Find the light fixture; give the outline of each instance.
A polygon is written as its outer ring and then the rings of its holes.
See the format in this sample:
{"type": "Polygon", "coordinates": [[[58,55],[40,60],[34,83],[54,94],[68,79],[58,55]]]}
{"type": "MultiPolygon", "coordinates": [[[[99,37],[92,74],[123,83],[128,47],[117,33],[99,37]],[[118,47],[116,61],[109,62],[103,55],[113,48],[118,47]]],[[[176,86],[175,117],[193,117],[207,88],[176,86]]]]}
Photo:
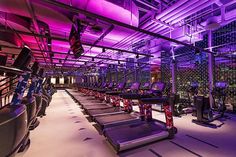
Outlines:
{"type": "Polygon", "coordinates": [[[106,51],[105,48],[102,48],[102,52],[104,53],[106,51]]]}
{"type": "Polygon", "coordinates": [[[94,61],[94,58],[92,58],[92,61],[94,61]]]}
{"type": "Polygon", "coordinates": [[[137,54],[136,56],[137,60],[139,58],[139,54],[137,54]]]}
{"type": "Polygon", "coordinates": [[[120,66],[120,61],[118,59],[118,63],[120,66]]]}

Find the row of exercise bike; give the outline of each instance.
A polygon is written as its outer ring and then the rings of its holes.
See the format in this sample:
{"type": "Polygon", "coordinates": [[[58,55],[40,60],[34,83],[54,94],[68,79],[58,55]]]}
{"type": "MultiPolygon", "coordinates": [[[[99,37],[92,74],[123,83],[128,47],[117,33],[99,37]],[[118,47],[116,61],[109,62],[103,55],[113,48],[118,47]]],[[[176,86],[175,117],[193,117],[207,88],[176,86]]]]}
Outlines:
{"type": "Polygon", "coordinates": [[[0,66],[0,73],[4,78],[0,82],[6,82],[0,86],[5,89],[14,87],[13,89],[5,93],[1,92],[1,97],[7,94],[13,94],[11,102],[0,107],[0,157],[14,156],[19,152],[23,151],[30,146],[30,132],[36,128],[40,123],[37,117],[42,117],[46,115],[45,112],[51,101],[52,95],[56,92],[49,83],[48,85],[44,75],[44,69],[39,67],[39,63],[34,62],[30,69],[29,66],[32,59],[32,53],[30,49],[26,47],[24,47],[14,62],[12,66],[6,66],[6,58],[2,55],[0,66]]]}
{"type": "MultiPolygon", "coordinates": [[[[169,90],[169,86],[162,82],[148,83],[150,82],[143,83],[135,82],[131,84],[127,84],[123,82],[116,84],[112,82],[110,83],[79,84],[77,88],[66,90],[69,95],[78,103],[83,110],[85,114],[89,116],[90,120],[96,123],[94,126],[99,132],[105,136],[114,149],[118,152],[141,146],[141,145],[167,138],[174,138],[174,136],[177,132],[177,128],[174,127],[173,116],[178,116],[181,114],[186,114],[185,109],[190,107],[194,108],[191,113],[197,118],[192,121],[201,124],[210,123],[215,119],[223,116],[221,113],[219,117],[213,115],[213,109],[210,114],[205,112],[209,109],[209,103],[205,103],[207,98],[201,96],[193,95],[194,101],[189,103],[190,105],[183,104],[179,96],[168,92],[164,95],[164,91],[169,90]],[[152,118],[152,105],[157,105],[155,104],[161,105],[165,115],[165,122],[158,120],[152,118]],[[139,112],[133,110],[133,106],[139,106],[139,112]],[[180,111],[180,105],[183,106],[180,111]]],[[[216,83],[216,88],[214,92],[219,94],[213,94],[216,96],[222,97],[225,89],[226,84],[223,82],[219,83],[216,83]]],[[[190,85],[189,91],[196,93],[198,86],[197,82],[190,85]]]]}

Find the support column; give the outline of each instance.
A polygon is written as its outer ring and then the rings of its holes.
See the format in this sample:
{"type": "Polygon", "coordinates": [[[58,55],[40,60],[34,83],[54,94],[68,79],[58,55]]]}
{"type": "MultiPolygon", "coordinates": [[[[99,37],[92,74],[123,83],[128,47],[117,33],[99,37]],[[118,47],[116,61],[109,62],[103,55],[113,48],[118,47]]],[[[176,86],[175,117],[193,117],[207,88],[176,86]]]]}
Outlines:
{"type": "Polygon", "coordinates": [[[127,80],[127,69],[126,68],[122,69],[124,70],[124,82],[128,81],[127,80]]]}
{"type": "Polygon", "coordinates": [[[137,72],[137,67],[135,65],[134,69],[135,67],[135,77],[134,75],[135,79],[134,77],[136,83],[137,81],[138,83],[137,72]]]}
{"type": "Polygon", "coordinates": [[[172,54],[171,69],[172,83],[172,93],[174,93],[175,95],[176,91],[176,80],[177,82],[176,75],[176,71],[177,67],[175,59],[174,47],[173,46],[171,50],[172,54]]]}
{"type": "Polygon", "coordinates": [[[118,70],[119,69],[115,68],[116,75],[115,76],[115,82],[118,82],[118,70]]]}
{"type": "Polygon", "coordinates": [[[171,65],[171,69],[172,83],[172,93],[176,94],[174,93],[176,93],[176,79],[177,81],[176,77],[176,73],[177,65],[176,67],[176,62],[173,58],[171,65]]]}
{"type": "MultiPolygon", "coordinates": [[[[214,55],[210,53],[208,53],[208,70],[209,86],[209,93],[210,105],[212,108],[213,102],[213,100],[211,92],[212,92],[214,84],[214,77],[213,73],[214,69],[214,55]]],[[[213,31],[209,30],[208,35],[208,43],[209,51],[212,51],[212,32],[213,31]]]]}

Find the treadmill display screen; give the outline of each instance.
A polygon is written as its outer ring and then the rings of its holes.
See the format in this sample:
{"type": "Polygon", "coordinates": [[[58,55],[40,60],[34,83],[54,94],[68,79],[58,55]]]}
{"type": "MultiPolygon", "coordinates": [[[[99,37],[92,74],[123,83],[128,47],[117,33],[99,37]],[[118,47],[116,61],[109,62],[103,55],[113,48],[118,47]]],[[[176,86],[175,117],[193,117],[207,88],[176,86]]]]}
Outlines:
{"type": "Polygon", "coordinates": [[[164,91],[165,85],[164,83],[160,82],[156,82],[155,84],[154,82],[151,89],[155,91],[162,91],[160,92],[164,91]]]}
{"type": "Polygon", "coordinates": [[[126,83],[119,83],[117,88],[119,89],[119,90],[124,88],[125,84],[126,83]]]}
{"type": "Polygon", "coordinates": [[[216,82],[215,85],[216,88],[226,88],[227,87],[227,83],[225,82],[216,82]]]}
{"type": "Polygon", "coordinates": [[[144,83],[144,84],[142,88],[146,89],[150,87],[150,83],[148,82],[144,83]]]}
{"type": "Polygon", "coordinates": [[[110,83],[108,87],[108,88],[112,88],[113,87],[113,83],[110,83]]]}
{"type": "Polygon", "coordinates": [[[138,90],[140,85],[140,83],[136,82],[137,83],[133,83],[130,89],[133,90],[138,90]]]}
{"type": "Polygon", "coordinates": [[[199,87],[198,82],[192,82],[190,86],[192,87],[196,87],[197,89],[198,85],[199,87]]]}

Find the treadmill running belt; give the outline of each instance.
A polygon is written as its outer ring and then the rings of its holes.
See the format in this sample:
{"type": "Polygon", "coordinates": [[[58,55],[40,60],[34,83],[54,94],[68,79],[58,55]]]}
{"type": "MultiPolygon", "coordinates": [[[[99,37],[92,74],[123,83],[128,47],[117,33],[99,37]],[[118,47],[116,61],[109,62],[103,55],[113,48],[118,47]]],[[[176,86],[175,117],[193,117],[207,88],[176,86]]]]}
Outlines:
{"type": "Polygon", "coordinates": [[[124,142],[126,142],[140,138],[148,136],[155,135],[164,131],[166,131],[166,130],[165,126],[161,124],[154,121],[155,122],[149,122],[149,123],[139,121],[141,122],[133,123],[135,124],[130,124],[119,126],[114,127],[110,129],[106,129],[105,132],[105,136],[109,138],[112,142],[114,144],[118,144],[124,142]]]}
{"type": "MultiPolygon", "coordinates": [[[[80,103],[85,104],[89,104],[98,103],[102,103],[100,100],[79,100],[80,103]]],[[[105,103],[103,103],[103,104],[104,104],[105,103]]]]}
{"type": "Polygon", "coordinates": [[[100,109],[94,109],[88,110],[89,115],[94,116],[92,115],[107,113],[118,112],[123,111],[119,108],[118,108],[112,107],[114,108],[100,109]]]}
{"type": "Polygon", "coordinates": [[[95,109],[102,109],[109,108],[113,108],[113,107],[106,104],[95,104],[91,105],[83,105],[83,106],[86,110],[95,109]]]}
{"type": "Polygon", "coordinates": [[[102,125],[105,124],[114,122],[126,120],[137,119],[137,117],[131,115],[131,114],[126,113],[122,113],[120,114],[110,115],[98,117],[96,119],[97,122],[102,125]]]}

